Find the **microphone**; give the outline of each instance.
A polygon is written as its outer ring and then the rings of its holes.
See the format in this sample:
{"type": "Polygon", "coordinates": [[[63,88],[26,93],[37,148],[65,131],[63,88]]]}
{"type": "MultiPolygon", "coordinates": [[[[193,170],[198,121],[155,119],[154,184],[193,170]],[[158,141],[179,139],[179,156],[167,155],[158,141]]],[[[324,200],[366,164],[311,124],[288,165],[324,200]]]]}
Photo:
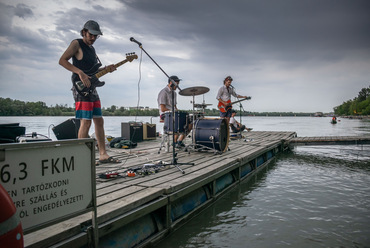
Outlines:
{"type": "Polygon", "coordinates": [[[131,42],[135,42],[136,43],[140,46],[142,46],[142,43],[141,43],[133,38],[132,36],[130,39],[131,42]]]}

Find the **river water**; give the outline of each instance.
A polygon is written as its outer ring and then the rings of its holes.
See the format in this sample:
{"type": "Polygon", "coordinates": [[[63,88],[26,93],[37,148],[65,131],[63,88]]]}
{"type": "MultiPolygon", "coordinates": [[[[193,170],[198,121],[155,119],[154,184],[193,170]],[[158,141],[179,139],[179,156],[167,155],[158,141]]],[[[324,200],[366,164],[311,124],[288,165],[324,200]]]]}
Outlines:
{"type": "MultiPolygon", "coordinates": [[[[250,180],[241,184],[191,220],[156,246],[161,248],[184,247],[190,248],[197,247],[228,247],[233,248],[256,247],[370,247],[370,145],[353,145],[351,146],[317,146],[297,147],[291,152],[280,155],[264,169],[250,180]]],[[[335,125],[330,124],[330,118],[300,117],[242,117],[242,123],[256,131],[296,131],[299,136],[337,136],[370,134],[370,120],[356,120],[342,119],[335,125]]],[[[52,125],[57,125],[69,117],[0,117],[0,123],[20,122],[21,125],[26,127],[26,133],[36,132],[56,139],[51,130],[52,125]]],[[[157,131],[162,130],[162,124],[158,123],[158,117],[105,117],[105,126],[106,134],[119,138],[121,130],[120,122],[139,121],[157,124],[157,131]]]]}

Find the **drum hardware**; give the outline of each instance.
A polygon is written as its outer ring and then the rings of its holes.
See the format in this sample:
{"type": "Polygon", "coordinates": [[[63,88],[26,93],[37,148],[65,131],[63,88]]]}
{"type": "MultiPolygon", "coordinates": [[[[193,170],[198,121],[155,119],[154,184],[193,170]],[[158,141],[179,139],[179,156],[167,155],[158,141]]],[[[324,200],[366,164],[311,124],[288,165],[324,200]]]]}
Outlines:
{"type": "MultiPolygon", "coordinates": [[[[168,79],[169,80],[171,80],[172,84],[171,91],[172,99],[172,103],[174,103],[174,95],[175,87],[177,87],[181,93],[181,89],[175,81],[171,79],[168,75],[158,64],[146,51],[143,47],[141,43],[133,38],[132,36],[129,41],[134,42],[138,44],[140,49],[150,58],[165,75],[168,79]]],[[[172,156],[172,162],[168,165],[174,165],[178,170],[182,172],[182,174],[185,174],[185,170],[184,172],[179,166],[180,165],[188,164],[190,165],[194,165],[194,163],[178,163],[177,160],[177,154],[175,151],[175,137],[173,134],[173,140],[172,138],[173,143],[172,156]]],[[[172,116],[172,120],[173,128],[175,125],[175,118],[176,117],[172,116]]],[[[172,104],[172,113],[176,112],[175,111],[174,104],[172,104]]]]}
{"type": "MultiPolygon", "coordinates": [[[[185,96],[192,96],[193,100],[191,102],[193,106],[193,108],[192,113],[193,111],[192,119],[191,124],[192,122],[192,131],[191,129],[192,137],[192,143],[194,143],[194,134],[193,129],[194,131],[194,126],[195,122],[198,118],[196,118],[195,105],[195,96],[207,93],[210,89],[208,87],[198,86],[194,86],[196,87],[191,87],[184,89],[179,92],[180,95],[185,96]]],[[[204,118],[204,108],[206,107],[204,101],[204,96],[203,98],[203,105],[199,105],[203,108],[203,113],[198,115],[199,119],[204,118]]],[[[185,150],[187,150],[186,147],[185,150]]],[[[189,122],[190,124],[190,119],[189,122]]]]}
{"type": "Polygon", "coordinates": [[[183,96],[192,96],[199,95],[207,93],[210,89],[208,87],[196,86],[194,87],[190,87],[183,90],[180,90],[179,94],[183,96]]]}
{"type": "Polygon", "coordinates": [[[190,152],[190,149],[193,149],[197,151],[208,150],[213,150],[215,154],[220,154],[228,149],[229,135],[229,128],[225,119],[204,119],[204,112],[206,107],[212,105],[204,103],[204,97],[202,104],[195,104],[195,96],[207,93],[210,89],[206,87],[191,87],[180,91],[179,94],[185,96],[193,96],[193,102],[192,100],[193,107],[192,134],[192,143],[185,147],[185,151],[190,152]],[[195,108],[203,108],[203,116],[196,119],[196,115],[195,108]]]}
{"type": "Polygon", "coordinates": [[[193,143],[186,146],[186,152],[187,150],[190,154],[190,150],[201,151],[207,150],[212,150],[216,154],[221,154],[227,150],[228,150],[229,136],[229,128],[227,124],[227,120],[222,118],[212,119],[205,118],[196,120],[193,126],[193,138],[192,136],[193,143]]]}
{"type": "Polygon", "coordinates": [[[211,106],[213,104],[208,104],[202,103],[204,104],[194,104],[195,109],[196,108],[200,108],[205,109],[207,106],[211,106]]]}
{"type": "MultiPolygon", "coordinates": [[[[173,117],[171,111],[166,111],[164,115],[165,115],[164,124],[163,130],[164,132],[161,143],[158,153],[159,154],[161,150],[165,145],[163,144],[166,142],[170,142],[168,139],[168,135],[173,135],[177,133],[186,133],[188,125],[189,114],[187,112],[181,111],[175,111],[175,113],[173,117]],[[175,121],[173,124],[172,122],[174,116],[175,121]]],[[[167,153],[169,149],[169,144],[167,147],[167,153]]]]}

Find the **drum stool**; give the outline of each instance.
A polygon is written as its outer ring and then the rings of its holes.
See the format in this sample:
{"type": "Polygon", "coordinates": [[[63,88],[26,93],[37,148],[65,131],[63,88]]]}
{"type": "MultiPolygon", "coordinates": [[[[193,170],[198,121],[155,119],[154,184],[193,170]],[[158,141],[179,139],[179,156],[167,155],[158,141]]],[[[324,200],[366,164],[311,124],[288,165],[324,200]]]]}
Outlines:
{"type": "Polygon", "coordinates": [[[170,133],[169,133],[164,130],[163,131],[162,138],[159,150],[158,149],[158,154],[159,154],[162,148],[162,147],[166,147],[166,152],[169,152],[170,145],[172,140],[172,135],[174,134],[170,133]]]}

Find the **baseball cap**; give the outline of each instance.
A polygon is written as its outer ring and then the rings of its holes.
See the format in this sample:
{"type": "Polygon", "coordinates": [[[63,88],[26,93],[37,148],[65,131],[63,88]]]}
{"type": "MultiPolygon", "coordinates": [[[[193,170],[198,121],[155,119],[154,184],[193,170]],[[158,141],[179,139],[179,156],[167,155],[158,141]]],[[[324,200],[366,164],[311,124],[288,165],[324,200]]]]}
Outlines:
{"type": "Polygon", "coordinates": [[[84,29],[86,29],[93,35],[103,35],[103,34],[100,29],[99,25],[96,21],[90,20],[86,22],[84,26],[84,29]]]}
{"type": "Polygon", "coordinates": [[[169,84],[171,80],[170,79],[171,79],[176,82],[178,82],[182,80],[177,77],[178,76],[172,75],[174,76],[170,76],[169,81],[168,79],[169,84]]]}

